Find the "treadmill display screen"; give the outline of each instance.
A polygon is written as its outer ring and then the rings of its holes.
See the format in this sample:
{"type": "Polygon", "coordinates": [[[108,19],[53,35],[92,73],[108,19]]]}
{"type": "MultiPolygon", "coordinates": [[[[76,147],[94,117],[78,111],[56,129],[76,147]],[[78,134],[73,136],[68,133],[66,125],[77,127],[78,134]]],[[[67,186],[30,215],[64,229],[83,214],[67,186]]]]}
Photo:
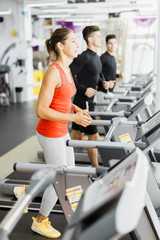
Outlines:
{"type": "Polygon", "coordinates": [[[146,121],[146,123],[142,124],[141,129],[141,131],[142,135],[146,135],[147,134],[151,131],[153,131],[153,129],[157,127],[160,123],[160,111],[158,111],[158,112],[154,114],[151,118],[146,121]]]}
{"type": "Polygon", "coordinates": [[[93,183],[89,188],[86,194],[83,208],[84,212],[89,210],[94,207],[95,208],[102,204],[107,202],[113,199],[118,197],[119,198],[125,186],[126,182],[131,181],[135,172],[136,168],[137,158],[137,154],[134,150],[133,152],[119,162],[114,166],[110,169],[112,170],[107,173],[101,178],[93,183]]]}
{"type": "Polygon", "coordinates": [[[120,187],[122,188],[126,182],[126,181],[130,181],[131,180],[134,173],[135,167],[135,162],[132,162],[131,164],[125,167],[118,172],[117,173],[114,179],[107,185],[106,184],[107,188],[105,190],[106,193],[110,194],[116,191],[116,189],[120,187]]]}

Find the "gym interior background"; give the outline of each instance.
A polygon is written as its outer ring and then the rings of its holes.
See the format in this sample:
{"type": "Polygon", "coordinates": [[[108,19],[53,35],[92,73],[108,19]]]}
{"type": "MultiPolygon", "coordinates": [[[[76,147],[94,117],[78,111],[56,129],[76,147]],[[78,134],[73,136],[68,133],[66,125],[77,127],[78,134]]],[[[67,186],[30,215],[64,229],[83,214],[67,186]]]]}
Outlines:
{"type": "MultiPolygon", "coordinates": [[[[156,92],[155,99],[156,109],[160,110],[160,81],[160,70],[158,66],[160,55],[160,4],[158,0],[138,0],[134,1],[128,0],[87,0],[25,0],[0,0],[0,30],[1,34],[0,41],[0,157],[1,171],[0,178],[4,177],[9,173],[14,161],[36,161],[36,152],[39,147],[37,143],[35,150],[35,154],[33,148],[30,152],[31,143],[26,142],[26,148],[22,155],[17,148],[21,143],[35,135],[35,127],[38,121],[35,112],[37,99],[41,84],[48,62],[48,55],[45,48],[44,42],[57,27],[67,27],[72,28],[79,42],[80,47],[79,54],[86,48],[81,32],[86,25],[99,25],[103,38],[108,34],[115,34],[117,37],[118,46],[116,54],[117,72],[124,71],[124,82],[128,83],[133,75],[146,75],[152,72],[154,80],[156,84],[156,92]],[[7,160],[7,166],[3,163],[7,160]]],[[[99,51],[101,55],[105,50],[105,40],[102,47],[99,51]]]]}
{"type": "MultiPolygon", "coordinates": [[[[79,53],[86,48],[81,32],[86,25],[97,24],[101,29],[102,35],[105,39],[106,34],[116,34],[118,42],[118,47],[116,57],[118,67],[117,71],[123,70],[125,75],[124,81],[129,81],[131,74],[146,74],[153,70],[156,74],[156,68],[158,32],[158,22],[156,19],[158,15],[158,0],[150,0],[146,1],[142,0],[133,1],[127,0],[117,1],[84,1],[48,0],[44,1],[32,0],[1,0],[0,7],[0,29],[1,33],[0,44],[0,65],[7,64],[11,68],[10,85],[13,103],[33,100],[37,98],[44,72],[47,66],[47,53],[44,44],[45,39],[49,38],[51,33],[55,28],[63,26],[70,27],[74,30],[80,45],[79,53]]],[[[100,55],[105,51],[105,41],[103,41],[103,45],[99,52],[100,55]]]]}
{"type": "MultiPolygon", "coordinates": [[[[55,0],[0,0],[0,30],[1,34],[0,43],[0,70],[1,84],[0,89],[1,133],[1,147],[5,146],[0,155],[16,146],[21,140],[26,139],[30,136],[31,129],[26,129],[26,133],[20,134],[18,119],[16,118],[14,126],[8,125],[8,119],[6,122],[6,117],[13,120],[12,109],[14,113],[25,105],[31,108],[33,113],[38,95],[45,70],[47,66],[47,54],[44,43],[45,39],[49,38],[51,33],[55,28],[63,26],[69,27],[73,29],[79,42],[80,47],[79,51],[80,53],[87,47],[82,37],[81,31],[87,25],[97,24],[101,28],[101,32],[104,39],[107,34],[116,34],[118,43],[117,53],[116,51],[117,72],[124,71],[124,82],[129,82],[132,74],[147,74],[153,72],[156,83],[156,108],[160,109],[160,95],[157,93],[160,92],[160,84],[157,80],[160,76],[158,65],[160,46],[159,34],[160,24],[158,20],[160,13],[159,0],[150,0],[146,1],[142,0],[133,1],[127,0],[106,0],[97,1],[55,0]],[[2,81],[5,74],[5,81],[9,87],[4,89],[2,81]],[[4,139],[7,139],[6,131],[10,137],[7,143],[3,144],[4,139]],[[7,113],[3,111],[3,105],[8,105],[7,113]],[[9,100],[5,97],[4,92],[8,92],[9,100]],[[23,135],[18,141],[19,135],[23,135]],[[21,107],[19,103],[24,103],[21,107]]],[[[101,55],[105,50],[105,40],[99,52],[101,55]]],[[[34,122],[31,117],[29,123],[34,122]]],[[[37,121],[35,115],[33,120],[37,121]]],[[[18,116],[18,113],[14,115],[18,116]]]]}

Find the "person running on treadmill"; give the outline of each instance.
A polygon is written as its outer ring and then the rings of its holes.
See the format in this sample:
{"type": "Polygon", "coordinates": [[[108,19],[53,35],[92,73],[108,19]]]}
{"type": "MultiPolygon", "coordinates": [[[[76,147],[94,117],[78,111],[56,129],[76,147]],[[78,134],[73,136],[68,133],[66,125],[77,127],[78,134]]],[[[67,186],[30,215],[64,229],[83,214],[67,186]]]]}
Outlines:
{"type": "MultiPolygon", "coordinates": [[[[47,164],[52,164],[57,167],[62,165],[71,166],[75,165],[74,153],[72,148],[66,146],[66,140],[70,138],[68,131],[67,123],[70,121],[74,122],[85,127],[89,125],[92,119],[86,112],[75,105],[71,103],[71,97],[75,94],[76,90],[69,66],[73,58],[77,57],[78,48],[79,46],[72,30],[67,28],[57,28],[52,34],[51,38],[46,40],[46,47],[49,55],[55,55],[56,61],[50,64],[46,72],[45,73],[38,99],[37,106],[37,115],[40,119],[36,128],[36,132],[38,140],[44,152],[45,160],[47,164]],[[69,112],[72,110],[75,111],[75,114],[69,112]]],[[[55,204],[57,201],[57,195],[52,183],[46,189],[43,195],[41,206],[37,217],[33,218],[33,222],[31,228],[34,231],[39,234],[49,238],[56,238],[60,237],[61,233],[52,227],[48,217],[55,204]]],[[[13,189],[15,194],[18,198],[22,196],[25,190],[24,186],[13,189]]]]}
{"type": "MultiPolygon", "coordinates": [[[[83,37],[86,42],[87,46],[87,50],[83,51],[78,57],[74,59],[70,66],[73,77],[76,85],[77,91],[74,97],[73,103],[83,109],[87,109],[90,111],[94,111],[94,104],[93,102],[95,94],[96,94],[98,85],[104,89],[108,90],[108,82],[104,81],[100,76],[101,71],[102,69],[102,65],[99,57],[97,53],[99,47],[100,48],[102,43],[102,39],[99,26],[87,26],[82,30],[83,37]]],[[[81,134],[84,133],[88,135],[88,140],[97,141],[99,137],[97,127],[92,125],[85,128],[75,123],[72,123],[72,130],[70,134],[71,139],[77,139],[81,138],[81,134]]],[[[88,148],[88,153],[91,163],[93,167],[98,167],[97,152],[97,148],[88,148]]]]}
{"type": "Polygon", "coordinates": [[[102,54],[100,58],[102,63],[102,72],[104,77],[106,81],[110,82],[110,87],[109,92],[113,92],[114,86],[115,86],[116,78],[123,78],[123,72],[119,73],[121,74],[116,74],[116,70],[117,66],[116,65],[116,61],[114,56],[117,49],[117,42],[116,37],[113,33],[112,35],[107,35],[106,38],[106,48],[107,48],[106,52],[102,54]]]}

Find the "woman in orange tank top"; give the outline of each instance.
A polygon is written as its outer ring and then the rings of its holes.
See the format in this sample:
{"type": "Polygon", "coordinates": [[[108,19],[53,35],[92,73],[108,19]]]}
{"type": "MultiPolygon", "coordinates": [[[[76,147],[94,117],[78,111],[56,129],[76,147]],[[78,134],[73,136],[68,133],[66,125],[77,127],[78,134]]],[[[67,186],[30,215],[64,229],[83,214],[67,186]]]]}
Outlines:
{"type": "MultiPolygon", "coordinates": [[[[74,122],[85,127],[89,125],[91,121],[91,117],[87,114],[86,110],[83,110],[71,103],[71,99],[76,90],[69,67],[72,60],[77,56],[78,44],[72,29],[60,28],[53,32],[50,39],[46,40],[46,47],[50,56],[56,55],[56,61],[50,65],[45,73],[40,92],[37,104],[37,115],[40,119],[36,129],[37,136],[44,153],[46,163],[56,166],[64,165],[71,166],[75,166],[74,153],[72,148],[66,146],[66,140],[70,138],[67,127],[67,123],[70,121],[74,122]],[[72,114],[69,112],[72,110],[77,113],[72,114]]],[[[32,219],[33,221],[31,229],[40,234],[49,238],[58,238],[61,234],[60,232],[53,228],[48,220],[48,217],[57,200],[57,196],[52,183],[44,192],[40,209],[37,217],[32,219]]]]}
{"type": "MultiPolygon", "coordinates": [[[[45,74],[39,96],[37,106],[37,115],[40,119],[36,129],[38,139],[43,149],[46,163],[58,166],[63,165],[74,166],[75,164],[73,149],[66,146],[66,140],[70,138],[68,131],[67,124],[70,121],[74,122],[85,127],[89,125],[91,121],[91,117],[86,112],[70,102],[72,97],[75,94],[76,90],[69,66],[72,60],[77,56],[78,48],[78,44],[72,29],[60,28],[54,31],[50,39],[46,40],[46,47],[49,55],[56,55],[56,60],[54,63],[50,64],[45,74]],[[76,111],[75,115],[70,113],[71,110],[76,111]]],[[[49,230],[45,227],[48,220],[48,216],[57,201],[57,197],[53,185],[50,185],[45,191],[43,197],[39,214],[36,219],[33,219],[32,230],[46,237],[58,237],[62,234],[51,226],[50,226],[49,230]]]]}

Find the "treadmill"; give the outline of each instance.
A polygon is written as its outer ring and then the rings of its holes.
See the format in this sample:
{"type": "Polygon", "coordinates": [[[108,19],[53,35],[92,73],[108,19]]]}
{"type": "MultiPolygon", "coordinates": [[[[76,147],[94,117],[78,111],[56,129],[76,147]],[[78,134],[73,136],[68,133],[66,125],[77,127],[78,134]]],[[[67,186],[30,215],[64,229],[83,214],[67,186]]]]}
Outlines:
{"type": "MultiPolygon", "coordinates": [[[[64,240],[87,240],[91,239],[96,240],[119,239],[127,234],[129,234],[130,239],[143,240],[151,240],[160,239],[159,231],[160,229],[160,225],[157,219],[151,202],[146,192],[146,188],[149,166],[146,157],[140,149],[136,148],[135,150],[110,169],[108,173],[103,173],[97,180],[93,182],[83,194],[76,210],[74,213],[62,238],[64,240]],[[143,169],[143,174],[141,174],[141,169],[143,169]]],[[[46,164],[46,169],[40,169],[39,172],[34,174],[32,178],[31,185],[22,199],[18,200],[15,206],[9,212],[2,221],[0,225],[0,240],[7,240],[6,236],[10,233],[19,220],[23,213],[24,208],[30,201],[37,194],[41,187],[41,181],[43,186],[47,183],[43,178],[42,170],[44,172],[47,182],[54,181],[57,172],[66,174],[63,166],[56,169],[48,168],[46,164]],[[50,171],[48,175],[48,170],[50,171]]],[[[39,164],[36,164],[38,169],[39,164]]],[[[19,168],[22,172],[22,167],[19,168]]]]}
{"type": "MultiPolygon", "coordinates": [[[[121,140],[122,132],[123,130],[123,135],[128,134],[131,138],[132,141],[135,145],[140,147],[143,151],[147,152],[149,157],[152,162],[158,162],[158,158],[160,158],[160,156],[158,153],[158,149],[160,149],[160,144],[158,143],[160,138],[160,111],[157,111],[156,113],[145,122],[137,126],[138,128],[137,132],[136,134],[135,124],[134,126],[130,125],[124,127],[122,121],[122,128],[118,126],[113,126],[112,131],[107,140],[111,140],[115,142],[120,142],[121,140]],[[134,131],[134,138],[132,138],[133,134],[133,133],[134,131]]],[[[104,152],[103,149],[105,149],[100,147],[99,150],[101,157],[102,160],[105,165],[104,161],[108,161],[107,160],[106,156],[110,156],[110,160],[111,159],[115,158],[120,159],[116,154],[116,150],[111,152],[109,148],[104,152]]]]}
{"type": "Polygon", "coordinates": [[[105,173],[88,188],[81,198],[80,202],[77,209],[67,227],[62,238],[64,240],[111,240],[123,239],[122,237],[128,234],[128,239],[141,240],[155,240],[160,239],[160,224],[157,216],[147,194],[146,189],[148,170],[148,163],[144,154],[137,148],[125,158],[117,164],[107,173],[105,173]],[[143,168],[143,174],[140,173],[143,168]]]}
{"type": "MultiPolygon", "coordinates": [[[[106,142],[106,146],[104,142],[102,143],[104,144],[97,143],[97,147],[99,151],[100,151],[102,155],[101,155],[104,165],[109,167],[113,164],[118,161],[123,157],[125,156],[134,149],[136,143],[139,147],[142,143],[143,154],[144,153],[148,160],[150,168],[147,186],[147,191],[149,195],[151,201],[158,217],[160,217],[160,164],[157,158],[155,157],[159,156],[157,153],[157,149],[160,149],[160,111],[157,112],[157,113],[152,116],[152,118],[151,118],[139,127],[142,135],[141,139],[139,139],[139,142],[132,143],[112,142],[106,142]],[[140,140],[144,141],[144,143],[140,141],[140,140]],[[155,152],[155,148],[156,150],[156,155],[155,152]]],[[[72,145],[74,144],[68,142],[68,145],[72,145]]],[[[84,144],[86,147],[87,141],[84,144]]],[[[78,142],[74,143],[75,145],[77,143],[78,145],[78,142]]],[[[96,144],[95,142],[95,146],[96,148],[96,144]]]]}
{"type": "Polygon", "coordinates": [[[130,111],[127,112],[123,111],[117,112],[107,111],[99,112],[91,111],[87,113],[92,117],[93,115],[94,117],[97,116],[101,117],[102,120],[110,120],[114,117],[125,117],[129,120],[145,121],[154,114],[153,113],[153,112],[149,110],[148,111],[148,106],[150,106],[153,102],[153,94],[150,92],[148,92],[137,101],[132,105],[130,111]]]}
{"type": "MultiPolygon", "coordinates": [[[[115,159],[121,159],[129,153],[130,149],[132,150],[136,146],[144,150],[147,147],[152,143],[156,141],[160,136],[160,110],[151,117],[145,122],[141,121],[129,121],[123,120],[119,117],[120,118],[113,118],[112,120],[93,120],[96,122],[102,122],[104,125],[106,121],[106,125],[110,127],[108,132],[104,140],[105,141],[89,141],[81,140],[83,141],[75,140],[68,140],[66,144],[75,148],[76,149],[81,148],[94,147],[98,148],[99,153],[104,166],[106,167],[110,167],[109,161],[115,159]],[[124,136],[124,141],[123,139],[124,136]]],[[[154,148],[150,152],[150,157],[155,158],[152,153],[154,148]]],[[[158,150],[156,149],[155,155],[160,157],[158,150]]]]}

